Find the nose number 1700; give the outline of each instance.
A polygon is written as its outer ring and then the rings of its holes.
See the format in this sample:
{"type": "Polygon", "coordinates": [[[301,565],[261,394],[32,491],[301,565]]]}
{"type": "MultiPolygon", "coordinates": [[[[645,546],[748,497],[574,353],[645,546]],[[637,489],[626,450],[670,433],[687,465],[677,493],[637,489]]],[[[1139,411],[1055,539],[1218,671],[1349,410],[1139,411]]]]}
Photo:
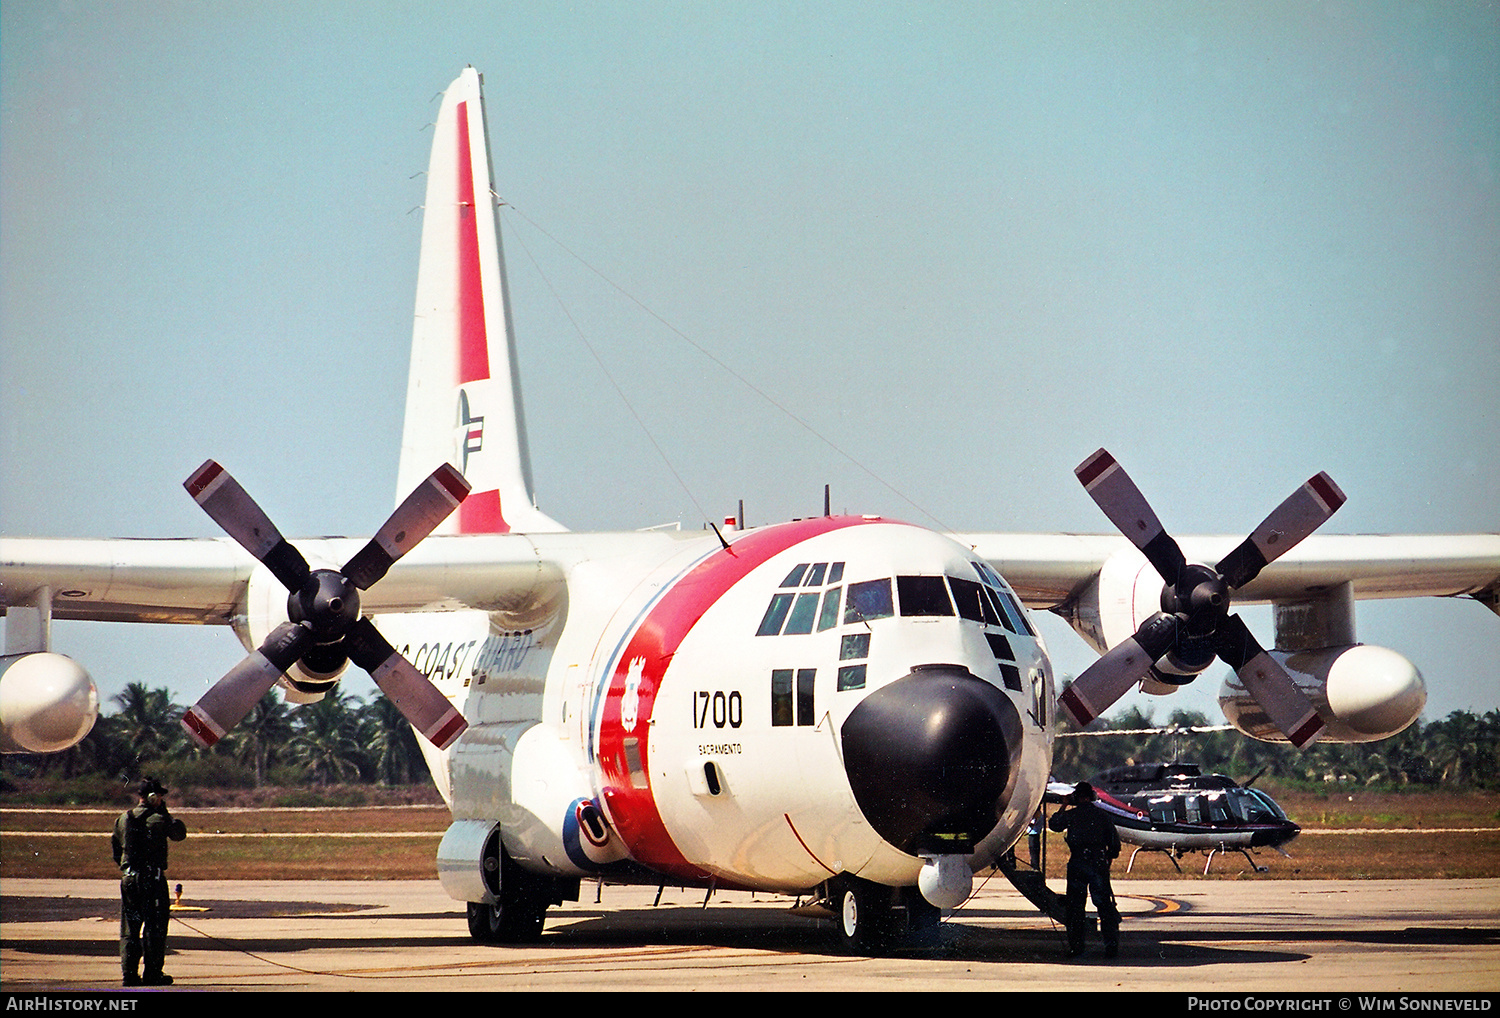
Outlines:
{"type": "Polygon", "coordinates": [[[741,726],[743,719],[743,705],[741,693],[737,690],[725,691],[719,690],[713,691],[699,690],[694,692],[693,703],[693,726],[696,730],[712,727],[721,729],[727,727],[736,729],[741,726]]]}

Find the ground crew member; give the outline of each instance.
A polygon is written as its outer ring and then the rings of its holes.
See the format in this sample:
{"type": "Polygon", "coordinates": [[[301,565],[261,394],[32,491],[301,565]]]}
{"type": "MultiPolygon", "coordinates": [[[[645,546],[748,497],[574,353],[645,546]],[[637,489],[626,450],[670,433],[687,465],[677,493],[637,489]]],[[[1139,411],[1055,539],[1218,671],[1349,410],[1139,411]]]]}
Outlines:
{"type": "Polygon", "coordinates": [[[181,841],[187,834],[183,822],[170,816],[164,799],[168,789],[155,779],[147,777],[139,785],[140,804],[121,815],[115,823],[112,842],[114,860],[121,870],[121,892],[122,900],[120,950],[124,985],[170,985],[174,980],[163,972],[170,904],[166,870],[168,862],[168,840],[181,841]],[[137,965],[143,961],[144,969],[137,975],[137,965]]]}
{"type": "Polygon", "coordinates": [[[1092,896],[1099,919],[1106,957],[1114,958],[1118,952],[1120,917],[1115,904],[1110,877],[1111,862],[1120,852],[1120,841],[1112,818],[1096,805],[1096,793],[1089,783],[1080,781],[1066,800],[1068,806],[1053,816],[1048,827],[1055,832],[1064,832],[1070,851],[1067,873],[1065,916],[1070,958],[1083,954],[1089,923],[1085,916],[1085,895],[1092,896]]]}

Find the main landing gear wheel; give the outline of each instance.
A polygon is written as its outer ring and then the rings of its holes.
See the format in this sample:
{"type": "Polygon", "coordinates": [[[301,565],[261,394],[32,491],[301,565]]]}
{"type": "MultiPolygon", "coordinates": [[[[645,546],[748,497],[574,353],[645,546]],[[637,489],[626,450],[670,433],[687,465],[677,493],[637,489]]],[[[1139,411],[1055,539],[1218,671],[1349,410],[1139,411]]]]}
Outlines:
{"type": "Polygon", "coordinates": [[[550,884],[526,871],[512,860],[501,844],[498,830],[492,833],[483,855],[487,889],[499,900],[494,903],[467,903],[467,918],[470,935],[477,941],[488,943],[533,943],[541,939],[547,907],[556,898],[548,893],[550,884]],[[492,877],[498,872],[498,890],[492,877]]]}
{"type": "Polygon", "coordinates": [[[540,939],[545,919],[546,904],[534,900],[528,901],[516,895],[516,900],[496,904],[468,903],[467,916],[470,935],[477,941],[487,943],[534,943],[540,939]]]}
{"type": "Polygon", "coordinates": [[[839,940],[849,953],[865,955],[882,953],[891,945],[896,928],[892,888],[856,877],[846,876],[835,883],[830,896],[837,916],[839,940]]]}

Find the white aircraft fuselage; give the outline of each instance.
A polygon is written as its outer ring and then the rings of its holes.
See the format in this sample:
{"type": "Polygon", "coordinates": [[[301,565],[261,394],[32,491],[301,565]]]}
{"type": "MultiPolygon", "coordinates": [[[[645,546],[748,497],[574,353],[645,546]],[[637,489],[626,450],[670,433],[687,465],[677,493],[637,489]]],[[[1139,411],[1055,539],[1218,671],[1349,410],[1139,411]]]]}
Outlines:
{"type": "Polygon", "coordinates": [[[388,638],[462,710],[471,727],[446,753],[423,744],[457,821],[498,822],[509,854],[528,867],[567,876],[607,874],[622,857],[677,881],[780,891],[806,891],[843,872],[894,886],[914,885],[925,855],[963,855],[979,868],[1014,842],[1039,804],[1050,771],[1052,676],[1045,649],[1011,590],[983,560],[945,536],[890,520],[826,516],[727,534],[727,548],[715,534],[543,535],[535,541],[576,543],[579,556],[525,604],[500,612],[430,613],[377,619],[388,638]],[[607,819],[608,837],[591,840],[578,811],[594,809],[607,819]]]}

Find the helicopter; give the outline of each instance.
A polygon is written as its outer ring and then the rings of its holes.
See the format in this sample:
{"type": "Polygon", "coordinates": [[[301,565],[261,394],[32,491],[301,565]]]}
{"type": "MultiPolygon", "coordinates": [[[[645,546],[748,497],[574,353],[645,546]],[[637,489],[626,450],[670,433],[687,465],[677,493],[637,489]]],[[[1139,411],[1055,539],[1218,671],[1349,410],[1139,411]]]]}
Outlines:
{"type": "MultiPolygon", "coordinates": [[[[1164,853],[1181,873],[1178,860],[1191,851],[1206,853],[1204,874],[1209,873],[1215,855],[1236,850],[1243,855],[1257,874],[1268,871],[1250,855],[1252,849],[1271,848],[1290,858],[1283,847],[1299,835],[1301,829],[1269,794],[1252,786],[1259,773],[1242,783],[1226,775],[1202,773],[1198,764],[1179,762],[1140,763],[1107,768],[1088,780],[1097,793],[1096,805],[1113,816],[1121,841],[1135,846],[1125,871],[1130,872],[1137,855],[1144,850],[1164,853]]],[[[1167,734],[1175,736],[1221,730],[1228,726],[1173,727],[1078,734],[1167,734]]],[[[1075,785],[1054,781],[1048,784],[1046,802],[1062,802],[1075,785]]]]}

